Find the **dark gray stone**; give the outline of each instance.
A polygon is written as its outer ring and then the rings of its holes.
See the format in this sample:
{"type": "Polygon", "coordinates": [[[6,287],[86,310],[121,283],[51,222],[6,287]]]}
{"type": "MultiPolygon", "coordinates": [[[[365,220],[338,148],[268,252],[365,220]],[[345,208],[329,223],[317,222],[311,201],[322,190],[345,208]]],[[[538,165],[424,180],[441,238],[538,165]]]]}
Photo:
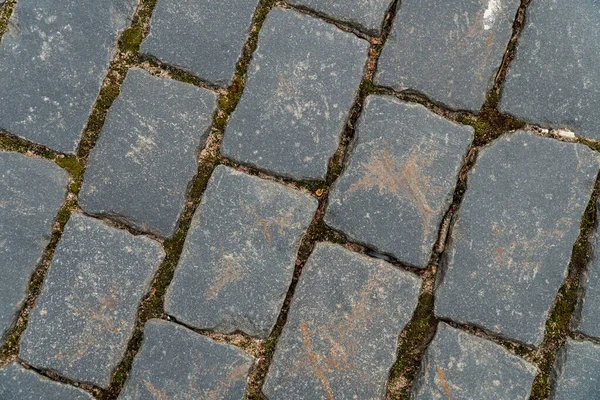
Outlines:
{"type": "Polygon", "coordinates": [[[464,109],[477,112],[484,103],[487,90],[491,88],[496,72],[500,66],[509,40],[512,34],[512,27],[520,1],[516,0],[463,0],[449,2],[445,0],[404,0],[400,5],[391,33],[380,59],[375,83],[399,90],[409,89],[420,92],[455,109],[464,109]]]}
{"type": "Polygon", "coordinates": [[[140,352],[135,358],[131,374],[119,398],[120,400],[155,399],[244,399],[247,376],[253,360],[242,351],[234,346],[218,343],[176,324],[156,319],[147,322],[144,331],[144,341],[140,352]]]}
{"type": "Polygon", "coordinates": [[[54,370],[60,374],[78,381],[88,382],[104,388],[109,385],[112,372],[122,357],[135,325],[138,303],[146,292],[153,275],[165,255],[159,244],[143,236],[134,236],[125,231],[110,227],[98,220],[74,213],[66,226],[52,261],[40,296],[30,317],[28,325],[21,342],[20,358],[35,367],[54,370]]]}
{"type": "Polygon", "coordinates": [[[247,82],[239,103],[226,129],[222,147],[224,155],[243,163],[247,163],[279,174],[301,179],[325,179],[328,161],[337,148],[350,110],[357,94],[367,56],[369,43],[318,19],[290,10],[275,8],[269,14],[261,30],[257,49],[249,67],[247,82]]]}
{"type": "Polygon", "coordinates": [[[180,0],[176,1],[166,0],[158,0],[152,16],[150,34],[140,47],[142,51],[159,59],[168,64],[179,66],[210,82],[220,85],[228,85],[231,81],[238,60],[242,53],[243,47],[251,28],[252,16],[258,4],[258,0],[180,0]]]}
{"type": "Polygon", "coordinates": [[[458,213],[447,252],[447,261],[440,272],[441,285],[437,292],[435,309],[436,315],[465,323],[471,323],[510,338],[534,345],[541,344],[546,320],[559,288],[565,280],[573,245],[579,233],[581,217],[589,201],[600,164],[600,156],[586,146],[549,139],[524,132],[504,135],[482,151],[468,178],[468,189],[458,213]]]}
{"type": "Polygon", "coordinates": [[[266,338],[274,325],[292,279],[296,257],[302,237],[311,221],[318,204],[311,196],[287,188],[277,183],[244,174],[220,165],[214,171],[200,205],[194,216],[174,280],[167,293],[166,302],[167,312],[186,324],[199,328],[205,328],[227,333],[239,330],[253,336],[266,338]]]}
{"type": "Polygon", "coordinates": [[[19,0],[10,21],[8,31],[2,38],[0,49],[0,128],[29,140],[46,145],[60,152],[74,152],[76,148],[106,74],[109,63],[117,49],[116,43],[119,33],[129,25],[138,0],[120,0],[108,1],[86,0],[19,0]]]}
{"type": "Polygon", "coordinates": [[[94,215],[109,215],[125,221],[143,231],[150,231],[166,237],[173,235],[179,217],[185,205],[187,186],[197,171],[197,155],[209,132],[216,103],[216,93],[174,80],[155,77],[140,69],[130,69],[121,89],[121,93],[110,110],[97,143],[89,160],[79,198],[81,208],[94,215]]]}
{"type": "Polygon", "coordinates": [[[66,196],[68,180],[68,176],[66,172],[48,160],[30,158],[17,153],[0,152],[0,269],[1,273],[0,286],[0,340],[4,336],[18,312],[25,298],[30,277],[37,266],[50,239],[53,222],[66,196]]]}
{"type": "Polygon", "coordinates": [[[380,34],[382,26],[386,13],[393,0],[338,0],[334,1],[328,0],[287,0],[288,3],[297,5],[306,6],[337,20],[345,21],[358,26],[372,34],[376,35],[380,34]]]}
{"type": "Polygon", "coordinates": [[[429,346],[423,358],[419,374],[413,386],[413,398],[417,400],[436,399],[484,399],[507,400],[525,400],[529,398],[531,386],[538,370],[533,366],[494,343],[453,328],[447,324],[439,323],[435,338],[429,346]]]}
{"type": "Polygon", "coordinates": [[[13,400],[93,400],[92,396],[86,392],[78,388],[56,382],[42,376],[31,370],[26,369],[14,362],[0,370],[0,399],[13,400]]]}
{"type": "Polygon", "coordinates": [[[600,17],[598,3],[587,0],[562,1],[558,0],[537,0],[528,7],[526,23],[519,40],[515,59],[511,64],[507,74],[500,106],[501,111],[535,123],[541,123],[560,128],[568,128],[580,136],[600,139],[600,117],[598,113],[600,106],[600,17]]]}
{"type": "Polygon", "coordinates": [[[416,306],[421,280],[408,272],[402,271],[382,261],[357,254],[337,245],[321,243],[317,245],[304,269],[291,304],[291,309],[266,379],[264,392],[269,399],[383,399],[388,375],[396,357],[396,347],[400,332],[409,321],[416,306]]]}
{"type": "Polygon", "coordinates": [[[392,97],[372,96],[367,98],[365,108],[358,125],[356,147],[353,151],[348,165],[334,186],[330,197],[325,220],[329,225],[342,231],[352,239],[377,248],[380,252],[392,254],[396,258],[408,264],[422,267],[426,266],[438,235],[439,226],[451,202],[458,175],[473,137],[473,128],[453,123],[431,112],[421,105],[404,103],[392,97]]]}
{"type": "Polygon", "coordinates": [[[600,399],[600,345],[585,341],[581,342],[569,339],[559,353],[556,360],[554,373],[557,377],[554,386],[554,390],[550,397],[553,400],[596,400],[600,399]]]}

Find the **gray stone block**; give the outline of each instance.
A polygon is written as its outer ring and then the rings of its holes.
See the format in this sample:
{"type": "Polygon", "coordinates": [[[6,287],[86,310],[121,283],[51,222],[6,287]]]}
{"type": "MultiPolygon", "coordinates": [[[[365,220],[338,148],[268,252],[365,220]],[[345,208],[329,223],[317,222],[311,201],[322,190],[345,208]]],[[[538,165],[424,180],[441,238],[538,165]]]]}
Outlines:
{"type": "Polygon", "coordinates": [[[535,367],[509,352],[497,344],[456,329],[444,323],[439,323],[435,338],[429,346],[422,360],[421,368],[413,387],[413,396],[414,400],[439,399],[483,399],[506,400],[525,400],[529,398],[531,387],[537,372],[535,367]]]}
{"type": "Polygon", "coordinates": [[[61,152],[71,153],[75,151],[104,79],[110,61],[117,50],[117,40],[119,33],[129,25],[137,4],[136,0],[99,1],[95,0],[23,0],[18,2],[11,18],[7,33],[3,36],[0,48],[0,129],[4,130],[34,142],[40,143],[61,152]]]}
{"type": "Polygon", "coordinates": [[[354,253],[338,245],[321,243],[317,245],[304,269],[292,301],[289,315],[276,349],[265,383],[264,392],[269,399],[383,399],[390,369],[396,358],[396,347],[400,332],[409,321],[416,306],[421,280],[408,272],[402,271],[382,261],[354,253]]]}
{"type": "Polygon", "coordinates": [[[105,388],[109,385],[112,372],[121,360],[135,325],[138,303],[146,292],[153,276],[164,256],[164,252],[159,244],[143,236],[134,236],[125,231],[110,227],[98,220],[74,213],[66,226],[52,261],[40,296],[30,317],[28,325],[21,342],[20,358],[35,367],[53,370],[62,375],[81,382],[87,382],[105,388]]]}
{"type": "Polygon", "coordinates": [[[463,0],[450,2],[443,0],[404,0],[400,5],[391,33],[381,55],[375,80],[377,84],[400,90],[408,89],[423,93],[435,101],[443,103],[452,108],[478,111],[484,103],[487,91],[491,88],[495,75],[501,63],[512,33],[512,27],[519,4],[519,0],[463,0]]]}
{"type": "Polygon", "coordinates": [[[240,57],[251,26],[253,14],[258,4],[258,0],[235,0],[231,1],[215,0],[158,0],[152,16],[150,33],[141,46],[141,51],[155,57],[168,64],[179,66],[208,81],[222,86],[230,84],[237,62],[240,57]]]}
{"type": "Polygon", "coordinates": [[[550,396],[551,400],[600,400],[600,345],[585,341],[581,342],[568,339],[565,345],[558,353],[555,365],[554,375],[555,379],[554,385],[554,389],[550,396]]]}
{"type": "Polygon", "coordinates": [[[65,198],[67,190],[68,176],[66,172],[48,160],[30,158],[17,153],[0,152],[0,268],[2,279],[0,279],[0,340],[4,336],[17,314],[26,296],[29,279],[37,266],[48,243],[55,218],[65,198]]]}
{"type": "Polygon", "coordinates": [[[435,311],[438,316],[476,325],[510,338],[534,345],[541,343],[548,314],[553,305],[558,289],[564,282],[574,243],[579,233],[581,217],[590,199],[600,164],[600,157],[588,147],[578,144],[562,142],[524,132],[504,135],[482,151],[468,178],[468,189],[458,212],[447,253],[447,261],[440,272],[441,285],[437,291],[435,311]]]}
{"type": "Polygon", "coordinates": [[[318,204],[316,200],[308,195],[287,188],[277,183],[246,175],[224,166],[220,166],[215,169],[200,205],[194,216],[174,280],[167,293],[166,302],[167,312],[188,325],[228,333],[239,330],[253,336],[266,338],[274,325],[292,279],[297,254],[301,239],[311,221],[318,204]]]}
{"type": "Polygon", "coordinates": [[[556,0],[537,0],[528,7],[526,23],[519,40],[515,58],[509,67],[500,104],[500,110],[525,120],[560,128],[568,128],[580,136],[600,139],[600,117],[597,112],[600,107],[600,53],[597,46],[600,41],[600,21],[598,17],[598,4],[587,0],[560,1],[556,0]]]}
{"type": "Polygon", "coordinates": [[[131,373],[125,387],[119,396],[119,400],[156,399],[244,399],[247,375],[254,361],[241,350],[233,346],[218,343],[176,324],[156,319],[147,322],[144,331],[144,341],[140,352],[135,358],[131,373]]]}
{"type": "Polygon", "coordinates": [[[178,219],[185,205],[188,184],[197,172],[197,155],[209,132],[216,103],[216,93],[174,80],[155,77],[140,69],[130,69],[121,89],[121,93],[111,108],[99,138],[89,160],[79,198],[80,206],[89,213],[97,215],[108,215],[125,221],[141,230],[153,232],[166,237],[171,236],[175,231],[178,219]]]}
{"type": "Polygon", "coordinates": [[[68,385],[55,382],[31,370],[26,369],[14,362],[0,370],[0,399],[9,400],[93,400],[93,396],[82,390],[68,385]]]}
{"type": "Polygon", "coordinates": [[[390,96],[369,96],[357,128],[356,146],[345,169],[333,188],[324,222],[342,231],[352,239],[376,248],[379,252],[387,253],[408,264],[420,267],[426,266],[437,238],[440,224],[451,203],[459,172],[473,137],[473,128],[453,123],[431,112],[421,105],[404,103],[390,96]]]}
{"type": "Polygon", "coordinates": [[[350,110],[357,94],[367,56],[369,43],[318,19],[290,10],[275,8],[269,14],[261,30],[257,49],[250,64],[245,89],[228,125],[223,140],[222,151],[225,156],[275,173],[300,179],[325,179],[328,161],[337,148],[350,110]]]}

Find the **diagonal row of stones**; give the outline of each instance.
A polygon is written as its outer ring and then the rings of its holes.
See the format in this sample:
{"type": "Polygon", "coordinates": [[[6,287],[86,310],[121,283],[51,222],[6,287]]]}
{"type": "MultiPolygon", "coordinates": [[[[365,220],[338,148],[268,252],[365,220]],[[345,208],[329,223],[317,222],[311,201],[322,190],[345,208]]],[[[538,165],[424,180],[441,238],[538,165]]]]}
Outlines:
{"type": "MultiPolygon", "coordinates": [[[[19,357],[24,364],[107,389],[134,329],[137,309],[165,255],[160,243],[142,235],[133,235],[92,216],[107,218],[161,238],[173,237],[185,205],[187,186],[197,172],[197,151],[206,141],[218,103],[215,92],[131,68],[87,164],[78,202],[87,215],[73,213],[65,228],[21,343],[19,357]]],[[[542,342],[545,324],[566,274],[572,248],[600,166],[599,154],[580,144],[561,142],[520,130],[484,147],[469,174],[469,187],[457,215],[438,276],[435,317],[477,326],[497,335],[536,346],[542,342]]],[[[295,272],[297,251],[319,205],[313,196],[221,165],[214,170],[192,220],[174,278],[165,298],[165,314],[188,327],[226,333],[240,332],[263,339],[272,333],[295,272]]],[[[338,147],[368,61],[369,43],[308,14],[278,6],[268,13],[247,73],[243,94],[225,129],[221,152],[234,162],[298,181],[329,179],[329,162],[338,147]]],[[[388,263],[352,252],[336,244],[318,244],[304,267],[263,390],[268,398],[350,398],[383,398],[399,334],[415,311],[421,279],[388,263]]],[[[392,96],[368,96],[357,126],[351,154],[329,195],[324,221],[357,242],[415,269],[427,267],[442,222],[452,202],[454,186],[474,138],[474,129],[445,119],[422,106],[403,102],[392,96]]],[[[45,3],[20,0],[0,47],[0,128],[63,153],[74,152],[114,50],[115,40],[133,14],[135,1],[45,3]]],[[[374,81],[379,85],[422,93],[455,109],[476,111],[482,106],[508,42],[518,1],[464,2],[443,14],[433,12],[440,4],[403,1],[382,55],[374,81]]],[[[240,349],[212,341],[174,322],[153,319],[145,324],[144,341],[120,398],[242,398],[253,361],[240,349]]],[[[1,153],[0,219],[8,227],[0,235],[2,275],[0,330],[8,330],[25,297],[27,282],[43,252],[54,219],[67,193],[68,175],[53,163],[13,153],[1,153]]],[[[217,1],[158,1],[143,52],[165,63],[179,66],[216,85],[229,85],[258,2],[238,1],[239,8],[217,1]]],[[[461,397],[527,398],[537,368],[493,343],[442,323],[425,356],[413,391],[416,398],[461,397]]],[[[527,119],[564,124],[557,104],[547,115],[535,108],[542,103],[526,96],[545,96],[532,89],[531,62],[563,70],[531,43],[556,40],[579,51],[577,61],[590,51],[576,41],[599,32],[595,24],[561,37],[536,25],[525,29],[523,49],[509,71],[501,108],[527,119]]],[[[595,388],[594,364],[581,363],[584,354],[600,353],[595,343],[570,340],[558,356],[557,398],[589,393],[595,388]]],[[[48,380],[14,363],[0,370],[0,395],[13,396],[27,386],[31,399],[40,391],[51,391],[61,398],[89,398],[86,392],[48,380]]],[[[334,5],[326,0],[291,1],[375,34],[390,1],[376,1],[376,7],[334,5]]],[[[597,338],[598,267],[590,267],[578,331],[597,338]]],[[[560,14],[576,20],[585,8],[547,2],[547,7],[532,8],[532,20],[544,25],[560,14]]],[[[582,91],[566,95],[573,104],[595,104],[594,79],[584,74],[582,91]]],[[[594,114],[574,105],[566,116],[576,115],[575,131],[588,137],[594,114]]],[[[539,90],[552,87],[548,82],[535,82],[539,90]]]]}

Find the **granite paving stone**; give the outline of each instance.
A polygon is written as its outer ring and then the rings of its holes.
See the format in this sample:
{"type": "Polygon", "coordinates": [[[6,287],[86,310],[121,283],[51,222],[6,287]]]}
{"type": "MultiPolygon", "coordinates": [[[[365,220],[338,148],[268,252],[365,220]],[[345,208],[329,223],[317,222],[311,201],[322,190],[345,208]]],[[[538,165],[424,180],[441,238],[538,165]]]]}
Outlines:
{"type": "Polygon", "coordinates": [[[146,292],[154,273],[165,255],[159,243],[142,236],[134,236],[126,231],[110,227],[101,221],[79,214],[73,214],[66,226],[45,279],[42,292],[30,317],[28,325],[21,342],[20,358],[35,367],[53,370],[62,375],[78,381],[90,383],[105,388],[109,385],[112,372],[122,358],[135,325],[138,303],[146,292]]]}
{"type": "Polygon", "coordinates": [[[26,369],[14,362],[0,370],[0,398],[7,400],[93,400],[92,396],[79,388],[55,382],[31,370],[26,369]]]}
{"type": "Polygon", "coordinates": [[[197,171],[197,155],[209,132],[216,103],[216,93],[174,80],[155,77],[142,70],[133,68],[129,71],[121,89],[121,94],[111,108],[88,163],[79,199],[80,206],[89,213],[97,215],[108,215],[124,221],[141,230],[153,232],[166,237],[173,235],[179,217],[185,206],[187,187],[197,171]]]}
{"type": "Polygon", "coordinates": [[[242,53],[244,44],[250,31],[253,14],[259,2],[258,0],[177,0],[158,0],[152,16],[150,33],[141,46],[141,51],[155,57],[168,64],[179,66],[206,80],[219,85],[230,85],[236,64],[242,53]]]}
{"type": "Polygon", "coordinates": [[[600,398],[600,345],[585,341],[581,342],[569,339],[559,352],[556,359],[554,375],[555,379],[554,386],[550,399],[555,400],[596,400],[600,398]]]}
{"type": "Polygon", "coordinates": [[[132,371],[124,389],[119,396],[119,400],[158,399],[232,399],[244,399],[247,375],[254,361],[237,347],[218,343],[174,323],[154,319],[145,324],[143,347],[134,360],[132,371]]]}
{"type": "Polygon", "coordinates": [[[0,270],[1,274],[0,285],[0,339],[4,336],[16,316],[26,297],[29,279],[37,266],[49,241],[54,220],[67,194],[68,174],[50,161],[32,158],[17,153],[0,152],[0,270]]]}
{"type": "Polygon", "coordinates": [[[415,308],[421,282],[419,278],[382,261],[354,253],[338,245],[321,243],[317,245],[304,268],[292,301],[289,315],[276,349],[263,391],[270,400],[307,398],[384,399],[387,377],[396,357],[396,346],[400,332],[410,319],[415,308]]]}
{"type": "Polygon", "coordinates": [[[425,267],[430,257],[442,219],[450,205],[458,176],[473,137],[473,128],[453,123],[431,112],[421,105],[402,102],[390,96],[370,96],[366,101],[357,129],[356,146],[351,154],[350,162],[335,185],[330,196],[325,221],[331,226],[342,231],[353,240],[365,243],[410,265],[425,267]]]}
{"type": "Polygon", "coordinates": [[[61,152],[72,153],[76,148],[106,74],[110,61],[117,50],[117,40],[120,33],[130,24],[138,0],[99,1],[95,0],[19,0],[0,46],[0,129],[41,144],[61,152]]]}
{"type": "Polygon", "coordinates": [[[600,140],[600,118],[597,111],[600,107],[600,22],[597,3],[589,0],[558,1],[554,0],[533,1],[528,8],[526,22],[519,40],[515,58],[509,67],[500,104],[500,110],[528,121],[573,130],[576,135],[600,140]]]}
{"type": "Polygon", "coordinates": [[[546,320],[559,288],[565,280],[573,245],[579,233],[581,217],[590,199],[600,164],[600,157],[586,146],[573,143],[566,143],[524,132],[504,135],[482,151],[468,178],[468,188],[458,213],[447,252],[448,256],[440,277],[441,283],[436,295],[435,312],[437,316],[480,326],[492,332],[533,345],[541,344],[546,320]]]}
{"type": "Polygon", "coordinates": [[[307,7],[324,14],[334,19],[344,21],[360,27],[373,35],[379,35],[388,9],[393,0],[339,0],[335,1],[327,0],[287,0],[288,3],[307,7]]]}
{"type": "Polygon", "coordinates": [[[444,323],[440,323],[435,337],[424,355],[419,373],[413,387],[413,396],[414,400],[439,399],[485,399],[506,400],[525,400],[529,398],[531,386],[538,370],[532,365],[509,352],[497,344],[451,327],[444,323]]]}
{"type": "Polygon", "coordinates": [[[166,301],[166,312],[190,326],[227,333],[240,330],[250,335],[266,339],[275,323],[293,276],[296,256],[302,237],[311,221],[318,205],[317,200],[306,194],[285,187],[276,182],[264,180],[220,165],[214,171],[200,205],[193,218],[176,274],[167,294],[166,301]]]}
{"type": "Polygon", "coordinates": [[[268,15],[259,35],[258,45],[249,68],[245,89],[226,129],[221,150],[226,157],[264,169],[276,174],[302,179],[325,179],[328,161],[337,148],[350,110],[357,94],[370,43],[316,18],[290,10],[275,8],[268,15]]]}
{"type": "Polygon", "coordinates": [[[436,101],[455,109],[478,111],[484,103],[487,91],[492,87],[495,74],[500,66],[512,32],[512,26],[520,3],[519,0],[464,0],[448,2],[444,0],[433,0],[425,2],[420,0],[405,0],[400,4],[391,33],[381,55],[375,80],[377,84],[400,90],[410,90],[422,93],[436,101]]]}

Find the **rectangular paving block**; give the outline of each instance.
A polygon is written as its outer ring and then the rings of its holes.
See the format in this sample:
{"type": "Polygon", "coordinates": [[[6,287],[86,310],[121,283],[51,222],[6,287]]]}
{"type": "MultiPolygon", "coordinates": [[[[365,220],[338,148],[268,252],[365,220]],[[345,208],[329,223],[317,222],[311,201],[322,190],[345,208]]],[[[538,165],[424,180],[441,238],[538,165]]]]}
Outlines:
{"type": "Polygon", "coordinates": [[[118,36],[130,23],[138,0],[119,0],[109,1],[87,0],[19,0],[0,44],[0,128],[11,133],[61,152],[71,153],[75,151],[106,74],[110,60],[116,52],[118,36]]]}
{"type": "Polygon", "coordinates": [[[458,212],[447,252],[447,257],[438,276],[441,286],[437,289],[435,311],[437,316],[475,325],[509,338],[538,346],[542,341],[546,320],[566,276],[573,245],[579,235],[581,218],[590,199],[600,164],[600,155],[583,145],[562,142],[521,131],[505,135],[482,150],[468,178],[468,189],[458,212]]]}
{"type": "Polygon", "coordinates": [[[6,332],[17,315],[27,295],[28,283],[32,274],[36,268],[48,243],[56,216],[66,197],[68,180],[68,174],[51,161],[32,158],[16,153],[0,152],[0,334],[2,340],[6,332]]]}
{"type": "Polygon", "coordinates": [[[188,185],[197,172],[197,155],[209,132],[216,103],[216,93],[174,80],[155,77],[140,69],[130,69],[121,88],[121,93],[111,108],[96,145],[91,154],[84,177],[84,183],[79,196],[79,203],[86,212],[96,215],[107,215],[124,221],[143,231],[150,231],[168,238],[175,232],[178,219],[185,205],[188,185]]]}
{"type": "Polygon", "coordinates": [[[93,400],[92,396],[86,392],[78,388],[53,381],[31,370],[21,367],[18,363],[14,362],[0,369],[0,399],[11,400],[93,400]]]}
{"type": "Polygon", "coordinates": [[[553,390],[549,398],[552,400],[596,400],[600,398],[600,345],[585,341],[580,342],[574,340],[568,339],[557,355],[553,373],[553,390]]]}
{"type": "Polygon", "coordinates": [[[338,245],[321,243],[317,245],[304,268],[291,303],[289,315],[276,349],[265,383],[263,391],[270,400],[283,399],[383,399],[390,370],[396,358],[396,348],[399,334],[410,319],[416,306],[421,282],[419,278],[382,261],[354,253],[338,245]]]}
{"type": "Polygon", "coordinates": [[[586,0],[562,1],[558,0],[536,0],[528,7],[525,25],[519,39],[515,58],[508,69],[500,105],[501,111],[535,123],[570,129],[577,135],[600,140],[600,118],[598,111],[600,104],[600,23],[598,16],[598,2],[586,0]]]}
{"type": "Polygon", "coordinates": [[[141,51],[159,59],[163,62],[180,67],[191,72],[199,77],[218,85],[229,85],[251,28],[253,14],[259,2],[258,0],[176,0],[158,0],[151,19],[150,33],[141,46],[141,51]]]}
{"type": "Polygon", "coordinates": [[[462,109],[477,112],[485,101],[487,91],[492,87],[495,75],[500,66],[512,33],[512,27],[520,2],[519,0],[462,0],[449,2],[445,0],[403,0],[399,6],[392,30],[380,58],[375,79],[377,84],[400,90],[410,90],[422,93],[434,100],[455,109],[462,109]]]}
{"type": "Polygon", "coordinates": [[[275,182],[244,174],[227,167],[219,166],[214,171],[199,207],[194,215],[174,279],[166,296],[166,312],[181,321],[193,327],[228,333],[240,330],[249,335],[266,338],[275,324],[293,276],[296,258],[302,237],[311,221],[318,205],[317,200],[308,195],[285,187],[275,182]]]}
{"type": "Polygon", "coordinates": [[[54,370],[59,374],[77,381],[91,383],[104,388],[109,385],[112,372],[122,358],[132,334],[136,320],[138,304],[148,289],[152,278],[165,255],[159,243],[142,236],[134,236],[126,231],[110,227],[101,221],[78,214],[73,214],[66,226],[48,271],[41,294],[31,315],[21,342],[20,358],[38,368],[54,370]]]}
{"type": "Polygon", "coordinates": [[[335,184],[331,193],[325,219],[326,223],[343,232],[352,239],[376,248],[381,252],[390,254],[401,261],[419,267],[426,267],[437,237],[440,224],[451,203],[458,176],[473,137],[473,128],[453,123],[431,112],[421,105],[404,103],[390,96],[369,96],[357,127],[356,145],[340,178],[335,184]]]}
{"type": "Polygon", "coordinates": [[[259,35],[258,45],[248,70],[247,82],[240,100],[226,129],[221,150],[225,156],[275,173],[300,179],[325,179],[328,161],[337,148],[350,110],[358,92],[368,51],[369,43],[326,22],[291,10],[275,8],[268,15],[259,35]]]}
{"type": "Polygon", "coordinates": [[[144,329],[144,340],[140,351],[134,360],[132,370],[125,387],[117,399],[122,400],[161,399],[216,399],[240,400],[244,399],[247,375],[254,361],[241,350],[233,346],[217,343],[179,325],[161,320],[154,319],[147,322],[144,329]]]}
{"type": "Polygon", "coordinates": [[[430,344],[422,360],[421,367],[413,386],[413,394],[411,398],[417,400],[462,399],[528,400],[533,381],[537,373],[537,369],[531,364],[512,354],[502,347],[494,343],[454,328],[444,323],[439,323],[436,335],[430,344]]]}

